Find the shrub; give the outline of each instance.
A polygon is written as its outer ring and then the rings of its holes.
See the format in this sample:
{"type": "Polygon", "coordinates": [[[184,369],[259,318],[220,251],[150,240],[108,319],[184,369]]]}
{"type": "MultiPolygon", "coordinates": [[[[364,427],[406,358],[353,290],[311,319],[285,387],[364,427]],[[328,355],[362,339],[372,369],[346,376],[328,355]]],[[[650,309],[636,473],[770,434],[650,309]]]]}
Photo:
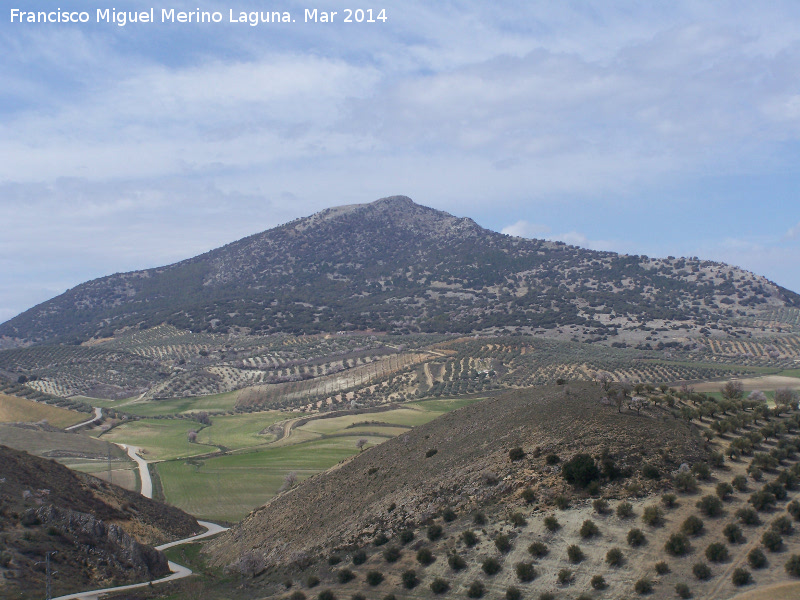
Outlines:
{"type": "Polygon", "coordinates": [[[306,586],[309,588],[313,588],[317,586],[320,582],[319,578],[315,575],[311,575],[307,578],[306,582],[306,586]]]}
{"type": "Polygon", "coordinates": [[[711,470],[708,464],[704,462],[700,462],[695,464],[692,468],[692,472],[699,478],[705,480],[710,479],[711,475],[711,470]]]}
{"type": "Polygon", "coordinates": [[[567,548],[567,552],[568,558],[571,563],[576,564],[581,562],[585,559],[585,555],[581,549],[578,545],[573,544],[567,548]]]}
{"type": "Polygon", "coordinates": [[[379,533],[373,540],[373,544],[376,546],[381,546],[387,543],[389,540],[385,534],[383,533],[379,533]]]}
{"type": "Polygon", "coordinates": [[[726,546],[720,542],[714,542],[707,547],[705,553],[707,559],[712,562],[723,562],[729,560],[729,554],[726,546]]]}
{"type": "Polygon", "coordinates": [[[515,571],[518,578],[520,582],[526,583],[532,581],[536,578],[536,571],[533,564],[524,562],[520,562],[515,565],[515,571]]]}
{"type": "Polygon", "coordinates": [[[752,578],[751,574],[747,569],[743,568],[736,568],[732,575],[732,583],[738,587],[742,586],[747,585],[752,582],[752,578]]]}
{"type": "Polygon", "coordinates": [[[570,501],[568,497],[564,495],[559,495],[554,499],[554,503],[559,510],[567,510],[570,506],[570,501]]]}
{"type": "Polygon", "coordinates": [[[485,587],[481,581],[476,580],[472,582],[469,586],[467,590],[467,596],[470,598],[482,598],[485,593],[485,587]]]}
{"type": "Polygon", "coordinates": [[[656,480],[660,479],[661,475],[660,471],[655,465],[649,464],[645,464],[642,468],[642,475],[647,479],[656,480]]]}
{"type": "Polygon", "coordinates": [[[401,553],[400,549],[394,546],[392,546],[384,550],[383,555],[385,561],[389,563],[393,563],[397,561],[401,557],[401,553]]]}
{"type": "Polygon", "coordinates": [[[354,565],[359,565],[363,564],[366,560],[367,556],[366,552],[362,549],[355,552],[352,556],[352,561],[354,565]]]}
{"type": "Polygon", "coordinates": [[[796,577],[800,577],[800,555],[794,554],[788,560],[785,564],[785,569],[787,573],[791,576],[796,577]]]}
{"type": "Polygon", "coordinates": [[[675,585],[675,590],[678,597],[682,599],[687,600],[692,597],[691,591],[688,585],[684,583],[679,583],[675,585]]]}
{"type": "Polygon", "coordinates": [[[773,520],[770,526],[771,529],[777,532],[782,535],[790,535],[794,532],[793,528],[792,523],[788,516],[784,515],[773,520]]]}
{"type": "Polygon", "coordinates": [[[646,524],[654,527],[663,525],[664,522],[662,510],[656,505],[651,505],[644,508],[643,512],[642,519],[646,524]]]}
{"type": "Polygon", "coordinates": [[[733,495],[734,489],[730,483],[724,482],[719,482],[715,489],[717,495],[721,500],[725,501],[729,499],[733,495]]]}
{"type": "Polygon", "coordinates": [[[667,574],[671,572],[669,565],[664,561],[660,561],[654,565],[655,570],[658,576],[667,574]]]}
{"type": "Polygon", "coordinates": [[[522,596],[522,593],[520,589],[513,586],[507,588],[505,596],[506,600],[521,600],[522,596]]]}
{"type": "Polygon", "coordinates": [[[473,523],[476,525],[481,526],[485,525],[487,521],[486,518],[485,513],[479,511],[473,514],[473,523]]]}
{"type": "Polygon", "coordinates": [[[457,518],[457,514],[452,508],[448,507],[442,513],[442,517],[444,521],[448,523],[453,522],[457,518]]]}
{"type": "Polygon", "coordinates": [[[734,477],[731,483],[733,488],[740,492],[745,492],[747,489],[747,479],[743,474],[738,476],[734,477]]]}
{"type": "Polygon", "coordinates": [[[535,493],[532,488],[528,487],[522,491],[521,495],[527,504],[532,504],[536,499],[535,493]]]}
{"type": "Polygon", "coordinates": [[[491,557],[486,559],[482,563],[481,568],[487,575],[492,576],[498,573],[502,568],[500,563],[496,558],[491,557]]]}
{"type": "Polygon", "coordinates": [[[339,583],[343,584],[347,583],[355,578],[355,573],[349,569],[343,568],[338,571],[336,576],[339,583]]]}
{"type": "Polygon", "coordinates": [[[316,598],[319,600],[337,600],[336,595],[329,589],[320,591],[316,598]]]}
{"type": "Polygon", "coordinates": [[[683,522],[681,526],[681,530],[688,535],[693,536],[698,536],[703,533],[704,528],[704,524],[702,520],[695,515],[691,515],[683,522]]]}
{"type": "Polygon", "coordinates": [[[763,546],[772,552],[778,552],[783,547],[783,543],[781,535],[777,532],[773,530],[768,530],[763,533],[761,540],[763,546]]]}
{"type": "Polygon", "coordinates": [[[757,511],[765,511],[767,510],[776,504],[776,496],[770,492],[764,490],[760,490],[751,495],[749,501],[757,511]]]}
{"type": "Polygon", "coordinates": [[[438,450],[434,448],[433,448],[426,451],[425,456],[427,458],[429,458],[433,456],[438,453],[438,450]]]}
{"type": "Polygon", "coordinates": [[[696,505],[702,513],[709,517],[717,517],[723,513],[723,505],[721,500],[717,496],[711,495],[706,495],[697,502],[696,505]]]}
{"type": "Polygon", "coordinates": [[[499,534],[494,540],[495,548],[502,553],[508,553],[511,549],[512,545],[510,539],[507,535],[503,534],[499,534]]]}
{"type": "Polygon", "coordinates": [[[600,479],[600,471],[591,455],[584,453],[579,453],[563,465],[562,471],[562,475],[567,482],[583,489],[592,482],[600,479]]]}
{"type": "Polygon", "coordinates": [[[554,515],[549,515],[542,520],[545,526],[549,531],[554,532],[558,530],[561,526],[557,519],[554,515]]]}
{"type": "Polygon", "coordinates": [[[525,451],[520,447],[516,447],[509,450],[509,457],[512,462],[522,460],[525,456],[525,451]]]}
{"type": "Polygon", "coordinates": [[[692,569],[693,573],[697,579],[702,581],[706,580],[710,578],[712,573],[710,567],[705,563],[701,562],[695,564],[692,569]]]}
{"type": "Polygon", "coordinates": [[[384,578],[383,574],[380,571],[372,570],[367,572],[365,579],[370,586],[376,586],[383,582],[384,578]]]}
{"type": "Polygon", "coordinates": [[[435,560],[434,556],[429,548],[422,548],[418,550],[416,556],[416,560],[421,564],[425,566],[432,564],[435,560]]]}
{"type": "Polygon", "coordinates": [[[603,576],[601,575],[594,575],[591,580],[590,584],[594,590],[605,590],[608,586],[603,576]]]}
{"type": "Polygon", "coordinates": [[[721,452],[717,451],[713,451],[710,456],[711,466],[718,469],[724,467],[724,456],[721,452]]]}
{"type": "Polygon", "coordinates": [[[677,497],[674,493],[666,493],[661,496],[661,500],[665,507],[670,509],[678,506],[677,497]]]}
{"type": "Polygon", "coordinates": [[[628,531],[627,537],[627,541],[630,546],[634,547],[638,547],[644,544],[646,540],[644,533],[638,528],[634,528],[628,531]]]}
{"type": "Polygon", "coordinates": [[[608,550],[606,554],[606,561],[608,565],[614,567],[618,567],[622,565],[624,561],[623,553],[620,549],[615,547],[608,550]]]}
{"type": "Polygon", "coordinates": [[[586,539],[598,536],[600,532],[598,527],[592,520],[588,519],[583,522],[579,532],[582,538],[586,539]]]}
{"type": "Polygon", "coordinates": [[[452,569],[457,571],[466,568],[466,562],[463,557],[462,557],[456,553],[452,553],[448,558],[448,563],[451,568],[452,569]]]}
{"type": "Polygon", "coordinates": [[[744,537],[742,531],[740,527],[734,523],[728,523],[723,530],[723,533],[730,544],[738,544],[744,542],[744,537]]]}
{"type": "Polygon", "coordinates": [[[555,600],[555,595],[551,592],[543,592],[538,596],[538,600],[555,600]]]}
{"type": "Polygon", "coordinates": [[[665,550],[670,554],[674,556],[682,556],[688,553],[691,548],[688,538],[683,533],[676,533],[671,535],[665,544],[665,550]]]}
{"type": "Polygon", "coordinates": [[[565,568],[560,570],[557,577],[559,583],[563,585],[567,585],[573,581],[574,575],[571,569],[565,568]]]}
{"type": "Polygon", "coordinates": [[[767,560],[765,555],[760,548],[753,548],[748,554],[748,561],[751,567],[755,569],[759,569],[764,568],[767,564],[767,560]]]}
{"type": "Polygon", "coordinates": [[[290,595],[290,600],[306,600],[306,596],[302,591],[298,590],[297,590],[290,595]]]}
{"type": "Polygon", "coordinates": [[[340,563],[341,561],[341,557],[337,555],[334,554],[329,557],[327,561],[329,565],[334,566],[340,563]]]}
{"type": "Polygon", "coordinates": [[[546,454],[545,461],[547,465],[555,465],[559,463],[560,462],[560,458],[557,454],[551,453],[547,455],[546,454]]]}
{"type": "Polygon", "coordinates": [[[431,582],[430,587],[431,591],[435,594],[438,595],[442,594],[448,591],[450,587],[448,582],[442,578],[436,578],[431,582]]]}
{"type": "Polygon", "coordinates": [[[601,499],[595,499],[592,504],[594,509],[598,514],[603,515],[609,513],[609,506],[608,502],[604,499],[600,498],[601,499]]]}
{"type": "Polygon", "coordinates": [[[441,538],[443,534],[443,527],[438,524],[431,524],[427,530],[427,536],[430,541],[435,541],[441,538]]]}
{"type": "Polygon", "coordinates": [[[632,503],[624,501],[618,504],[616,509],[616,513],[619,518],[627,518],[632,517],[634,513],[632,503]]]}
{"type": "Polygon", "coordinates": [[[540,558],[545,556],[548,554],[549,550],[546,544],[540,541],[536,541],[529,546],[528,551],[533,557],[540,558]]]}
{"type": "Polygon", "coordinates": [[[403,586],[407,589],[412,589],[418,585],[419,581],[416,574],[415,570],[408,570],[402,573],[401,579],[403,586]]]}
{"type": "Polygon", "coordinates": [[[462,540],[466,546],[470,547],[474,547],[478,542],[478,538],[476,534],[471,530],[465,530],[461,535],[462,540]]]}
{"type": "Polygon", "coordinates": [[[526,525],[527,521],[522,514],[518,512],[515,512],[510,515],[510,522],[516,527],[521,527],[526,525]]]}
{"type": "Polygon", "coordinates": [[[760,524],[760,519],[758,515],[754,509],[749,507],[745,507],[740,509],[736,512],[736,516],[742,524],[751,526],[755,526],[760,524]]]}
{"type": "Polygon", "coordinates": [[[653,585],[652,581],[646,578],[642,578],[635,583],[634,588],[637,593],[641,595],[651,594],[653,590],[653,585]]]}
{"type": "Polygon", "coordinates": [[[786,507],[788,512],[796,521],[800,521],[800,503],[796,500],[791,501],[786,507]]]}
{"type": "Polygon", "coordinates": [[[683,493],[693,493],[697,491],[698,485],[696,478],[688,470],[674,475],[673,484],[676,489],[683,493]]]}

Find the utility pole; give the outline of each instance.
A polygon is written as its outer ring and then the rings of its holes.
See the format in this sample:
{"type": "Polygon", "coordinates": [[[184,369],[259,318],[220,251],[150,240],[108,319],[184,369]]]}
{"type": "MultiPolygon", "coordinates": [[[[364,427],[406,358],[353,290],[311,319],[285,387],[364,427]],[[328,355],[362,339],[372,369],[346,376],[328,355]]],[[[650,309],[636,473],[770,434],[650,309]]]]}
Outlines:
{"type": "MultiPolygon", "coordinates": [[[[58,572],[56,571],[52,571],[51,566],[51,556],[56,554],[58,551],[48,551],[45,556],[46,574],[46,600],[52,600],[52,576],[58,572]]],[[[40,561],[35,564],[41,564],[41,561],[40,561]]]]}

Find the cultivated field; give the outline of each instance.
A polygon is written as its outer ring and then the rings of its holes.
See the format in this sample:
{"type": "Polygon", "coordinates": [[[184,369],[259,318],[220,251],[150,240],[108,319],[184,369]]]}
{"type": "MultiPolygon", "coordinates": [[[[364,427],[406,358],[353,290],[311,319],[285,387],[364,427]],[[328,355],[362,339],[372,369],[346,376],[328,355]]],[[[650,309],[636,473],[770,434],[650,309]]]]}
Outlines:
{"type": "Polygon", "coordinates": [[[0,422],[33,422],[46,421],[54,427],[64,428],[86,420],[90,417],[85,414],[52,406],[18,397],[0,394],[0,422]]]}

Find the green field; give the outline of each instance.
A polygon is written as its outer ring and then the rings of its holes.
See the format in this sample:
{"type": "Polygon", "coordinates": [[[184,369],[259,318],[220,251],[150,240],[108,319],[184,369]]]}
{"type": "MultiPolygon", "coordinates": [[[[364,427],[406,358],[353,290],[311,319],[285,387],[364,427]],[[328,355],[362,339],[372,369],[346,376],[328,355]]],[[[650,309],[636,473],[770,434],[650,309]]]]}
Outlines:
{"type": "MultiPolygon", "coordinates": [[[[162,482],[164,494],[168,502],[200,518],[233,522],[239,520],[274,496],[283,484],[287,473],[294,471],[301,480],[330,467],[358,452],[355,445],[360,436],[345,436],[310,441],[289,446],[285,446],[203,460],[171,461],[157,464],[157,470],[162,482]]],[[[370,445],[381,443],[382,438],[367,438],[370,445]]]]}
{"type": "Polygon", "coordinates": [[[109,400],[84,397],[76,397],[75,399],[83,401],[95,406],[114,409],[141,416],[153,416],[170,415],[203,411],[212,412],[227,412],[234,409],[238,393],[234,391],[213,395],[193,397],[159,400],[131,398],[119,400],[109,400]]]}
{"type": "Polygon", "coordinates": [[[188,457],[217,450],[207,445],[188,442],[187,435],[190,430],[201,430],[204,425],[189,419],[164,420],[148,419],[143,419],[138,421],[123,424],[102,435],[101,439],[108,441],[139,446],[145,450],[144,456],[149,460],[161,460],[188,457]]]}
{"type": "Polygon", "coordinates": [[[212,425],[199,432],[197,442],[215,445],[220,445],[230,449],[246,448],[267,443],[273,440],[275,436],[268,434],[260,435],[260,432],[276,422],[291,418],[292,414],[279,411],[268,411],[266,412],[228,416],[212,416],[212,425]]]}

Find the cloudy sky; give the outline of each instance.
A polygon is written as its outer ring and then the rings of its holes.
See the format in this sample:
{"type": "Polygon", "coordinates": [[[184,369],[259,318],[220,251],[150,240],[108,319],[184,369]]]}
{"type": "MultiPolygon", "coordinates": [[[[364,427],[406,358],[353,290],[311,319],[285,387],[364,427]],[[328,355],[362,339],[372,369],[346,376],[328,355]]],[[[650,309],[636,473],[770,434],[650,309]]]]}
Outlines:
{"type": "Polygon", "coordinates": [[[602,2],[407,0],[372,5],[376,16],[385,8],[386,22],[342,23],[348,3],[324,0],[309,5],[288,0],[268,3],[272,10],[289,11],[294,23],[230,24],[230,12],[262,10],[267,3],[250,0],[135,1],[97,2],[29,0],[4,4],[0,17],[0,322],[94,276],[170,263],[327,207],[400,194],[510,234],[561,240],[586,247],[638,254],[698,256],[738,264],[800,292],[800,2],[778,0],[764,5],[742,1],[602,2]],[[162,9],[220,11],[223,23],[97,24],[96,8],[154,11],[159,22],[162,9]],[[87,10],[90,24],[9,22],[14,7],[24,10],[87,10]],[[333,23],[304,23],[304,8],[338,12],[333,23]]]}

